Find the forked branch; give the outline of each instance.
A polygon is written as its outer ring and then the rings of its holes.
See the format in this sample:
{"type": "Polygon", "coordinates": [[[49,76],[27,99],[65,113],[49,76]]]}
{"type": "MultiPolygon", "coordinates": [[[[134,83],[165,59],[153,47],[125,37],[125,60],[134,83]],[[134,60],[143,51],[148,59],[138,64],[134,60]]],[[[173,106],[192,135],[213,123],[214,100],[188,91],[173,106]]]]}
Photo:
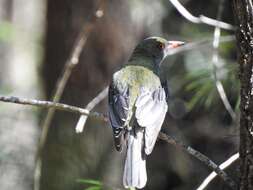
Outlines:
{"type": "MultiPolygon", "coordinates": [[[[89,114],[89,116],[94,117],[100,118],[105,121],[108,121],[107,117],[103,114],[95,112],[91,112],[90,114],[88,110],[80,108],[75,106],[71,106],[66,104],[56,103],[48,101],[44,101],[32,99],[27,99],[11,96],[0,96],[0,101],[5,102],[19,104],[36,106],[49,109],[49,108],[53,108],[58,110],[70,112],[75,113],[82,115],[87,115],[89,114]]],[[[161,139],[167,142],[168,143],[180,148],[186,152],[193,156],[202,162],[214,171],[219,176],[223,179],[225,183],[229,185],[232,189],[236,189],[236,185],[234,181],[222,170],[211,160],[206,156],[189,146],[188,146],[181,142],[177,140],[162,132],[160,132],[159,137],[161,139]]]]}

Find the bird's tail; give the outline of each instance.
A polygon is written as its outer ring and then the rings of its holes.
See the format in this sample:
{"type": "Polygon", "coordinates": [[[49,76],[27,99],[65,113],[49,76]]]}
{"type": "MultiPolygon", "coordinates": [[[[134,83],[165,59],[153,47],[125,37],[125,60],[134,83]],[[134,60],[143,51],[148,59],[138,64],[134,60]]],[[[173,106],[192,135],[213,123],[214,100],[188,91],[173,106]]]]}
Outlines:
{"type": "Polygon", "coordinates": [[[146,165],[145,154],[143,150],[143,146],[144,140],[143,131],[137,131],[135,135],[130,133],[128,138],[127,147],[127,153],[125,163],[123,179],[123,183],[125,188],[133,187],[142,188],[146,185],[147,180],[146,165]]]}

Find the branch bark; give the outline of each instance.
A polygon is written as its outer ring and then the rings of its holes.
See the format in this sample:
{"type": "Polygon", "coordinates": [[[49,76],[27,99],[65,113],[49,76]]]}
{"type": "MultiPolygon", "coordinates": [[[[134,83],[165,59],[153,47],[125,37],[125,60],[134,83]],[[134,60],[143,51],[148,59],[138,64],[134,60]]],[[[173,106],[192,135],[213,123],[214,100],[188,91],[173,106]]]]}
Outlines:
{"type": "MultiPolygon", "coordinates": [[[[236,161],[236,159],[237,161],[239,157],[239,153],[237,153],[231,156],[231,157],[221,164],[219,165],[220,169],[224,170],[226,168],[236,161]]],[[[209,174],[197,189],[198,190],[204,190],[208,185],[217,175],[215,172],[213,172],[209,174]]]]}
{"type": "MultiPolygon", "coordinates": [[[[108,91],[108,87],[107,87],[101,91],[98,95],[89,102],[85,108],[86,109],[90,112],[90,111],[95,108],[94,107],[107,97],[108,91]]],[[[85,126],[86,120],[87,122],[88,115],[81,115],[79,119],[75,128],[77,133],[81,133],[83,130],[85,126]]]]}
{"type": "Polygon", "coordinates": [[[88,115],[92,117],[96,117],[105,120],[103,121],[107,121],[107,116],[104,114],[103,114],[96,112],[90,112],[89,110],[78,107],[65,104],[48,101],[46,101],[31,99],[21,98],[13,96],[1,96],[0,94],[0,101],[8,103],[12,103],[26,105],[37,106],[43,108],[48,108],[46,109],[54,108],[55,110],[59,110],[69,112],[78,114],[83,115],[88,115]]]}
{"type": "MultiPolygon", "coordinates": [[[[100,118],[107,122],[108,122],[107,116],[103,114],[95,112],[89,113],[90,111],[86,109],[83,109],[78,107],[72,106],[65,104],[58,103],[47,101],[43,101],[39,100],[31,99],[20,98],[12,96],[0,96],[0,101],[5,102],[19,104],[37,106],[45,108],[52,108],[60,110],[79,114],[83,115],[87,115],[100,118]]],[[[225,183],[229,185],[232,189],[236,189],[236,185],[234,181],[222,170],[219,167],[219,166],[206,156],[189,146],[184,144],[184,143],[177,140],[162,132],[160,132],[159,137],[162,140],[166,141],[166,142],[175,146],[183,150],[194,157],[199,160],[206,165],[215,172],[219,176],[223,179],[225,183]]],[[[40,161],[39,164],[41,164],[40,161]]]]}
{"type": "Polygon", "coordinates": [[[197,159],[203,163],[216,173],[227,185],[231,187],[231,189],[235,190],[237,189],[237,185],[236,184],[222,169],[209,158],[200,152],[185,144],[184,143],[177,140],[162,132],[159,133],[159,138],[167,142],[168,143],[173,145],[181,149],[197,159]]]}
{"type": "Polygon", "coordinates": [[[253,50],[253,4],[252,0],[233,0],[234,13],[238,28],[236,32],[236,36],[239,55],[238,56],[238,60],[240,69],[239,71],[241,86],[241,101],[240,110],[241,114],[240,123],[240,170],[241,174],[240,179],[240,190],[249,190],[253,189],[253,50]]]}

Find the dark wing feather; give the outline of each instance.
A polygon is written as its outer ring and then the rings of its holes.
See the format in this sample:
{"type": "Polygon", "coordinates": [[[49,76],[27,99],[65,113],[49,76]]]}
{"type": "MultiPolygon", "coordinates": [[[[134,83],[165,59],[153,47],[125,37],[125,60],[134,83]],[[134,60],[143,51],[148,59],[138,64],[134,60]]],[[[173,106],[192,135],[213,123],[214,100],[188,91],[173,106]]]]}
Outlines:
{"type": "Polygon", "coordinates": [[[167,104],[170,97],[171,97],[169,85],[167,80],[163,80],[161,83],[161,85],[165,92],[166,98],[167,104]]]}
{"type": "Polygon", "coordinates": [[[126,88],[120,91],[116,86],[112,83],[109,88],[109,117],[110,121],[113,131],[115,146],[118,151],[122,151],[123,132],[123,128],[127,119],[129,110],[129,92],[128,88],[126,88]]]}
{"type": "Polygon", "coordinates": [[[164,120],[167,111],[167,107],[166,96],[164,89],[161,87],[157,89],[156,89],[152,92],[151,92],[147,90],[142,90],[140,95],[137,99],[135,104],[136,108],[136,112],[135,115],[138,123],[141,127],[145,127],[145,152],[147,155],[151,153],[155,144],[158,135],[164,120]]]}

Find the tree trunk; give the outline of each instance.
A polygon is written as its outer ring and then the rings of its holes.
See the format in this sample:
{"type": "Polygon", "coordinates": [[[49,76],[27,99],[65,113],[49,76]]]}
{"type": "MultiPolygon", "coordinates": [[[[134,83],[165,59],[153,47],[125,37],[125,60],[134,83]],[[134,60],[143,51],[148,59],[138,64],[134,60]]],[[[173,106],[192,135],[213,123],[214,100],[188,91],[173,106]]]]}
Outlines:
{"type": "Polygon", "coordinates": [[[239,53],[239,58],[241,89],[241,102],[240,109],[241,113],[240,126],[240,170],[241,174],[240,181],[240,190],[249,190],[253,189],[253,137],[252,139],[253,131],[253,50],[253,11],[252,0],[234,0],[234,14],[237,22],[238,28],[236,32],[236,36],[239,53]]]}

